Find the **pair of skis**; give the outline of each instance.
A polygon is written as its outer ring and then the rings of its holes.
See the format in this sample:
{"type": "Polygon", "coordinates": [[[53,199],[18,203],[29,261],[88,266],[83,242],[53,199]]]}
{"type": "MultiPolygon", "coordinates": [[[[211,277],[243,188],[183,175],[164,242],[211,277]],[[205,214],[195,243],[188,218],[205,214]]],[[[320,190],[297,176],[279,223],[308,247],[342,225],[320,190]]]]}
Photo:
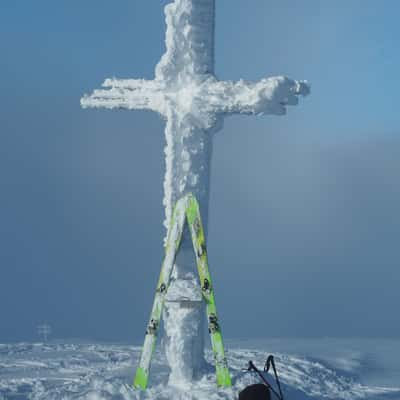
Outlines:
{"type": "Polygon", "coordinates": [[[165,254],[157,287],[149,322],[147,327],[145,339],[139,363],[134,381],[134,387],[140,389],[146,389],[148,384],[151,360],[155,347],[166,294],[168,290],[172,271],[180,245],[185,224],[187,222],[190,230],[203,297],[205,301],[212,347],[215,361],[217,385],[223,387],[231,387],[231,381],[224,349],[220,326],[218,320],[213,288],[208,266],[208,260],[204,232],[201,220],[198,201],[191,193],[177,201],[172,217],[167,239],[165,254]]]}

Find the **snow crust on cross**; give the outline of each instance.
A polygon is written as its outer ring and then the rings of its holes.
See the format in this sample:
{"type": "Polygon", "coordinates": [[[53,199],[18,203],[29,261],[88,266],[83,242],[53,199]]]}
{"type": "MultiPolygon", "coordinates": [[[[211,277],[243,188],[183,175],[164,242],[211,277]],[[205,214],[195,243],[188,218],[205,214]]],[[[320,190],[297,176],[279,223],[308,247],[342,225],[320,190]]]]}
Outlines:
{"type": "Polygon", "coordinates": [[[131,79],[106,79],[102,85],[104,89],[96,90],[89,96],[84,96],[81,101],[82,107],[115,108],[133,110],[150,110],[161,114],[167,121],[165,133],[167,141],[166,156],[165,199],[166,215],[165,224],[167,228],[175,202],[187,192],[191,191],[198,196],[200,202],[207,194],[207,190],[204,186],[208,175],[208,168],[200,161],[198,152],[204,152],[208,140],[203,137],[205,133],[211,134],[221,129],[223,118],[232,114],[265,115],[269,114],[282,115],[286,113],[286,106],[298,104],[298,95],[308,95],[309,87],[306,82],[293,80],[283,76],[267,78],[257,82],[243,81],[219,81],[214,74],[214,22],[215,0],[176,0],[165,8],[167,28],[166,37],[166,52],[155,69],[155,80],[131,79]],[[207,170],[202,173],[201,166],[207,170]],[[181,145],[180,140],[187,143],[181,145]]]}
{"type": "MultiPolygon", "coordinates": [[[[222,128],[224,117],[234,114],[259,115],[284,115],[288,105],[297,105],[300,94],[304,96],[310,92],[307,82],[293,80],[283,76],[268,78],[255,82],[240,80],[236,82],[218,80],[214,74],[215,0],[176,0],[165,7],[166,21],[166,51],[156,67],[154,80],[132,79],[106,79],[103,88],[81,98],[82,107],[136,110],[150,110],[158,113],[166,120],[165,137],[166,172],[164,182],[165,225],[168,230],[174,205],[179,199],[190,192],[194,194],[199,202],[204,228],[207,233],[212,136],[222,128]]],[[[193,257],[190,240],[184,240],[174,268],[174,281],[167,294],[173,299],[167,307],[164,319],[166,334],[166,351],[171,370],[170,381],[192,380],[203,359],[203,340],[202,329],[199,325],[202,319],[200,310],[181,307],[175,299],[201,300],[201,293],[196,293],[197,282],[193,272],[193,257]],[[192,326],[188,328],[188,320],[192,326]]]]}

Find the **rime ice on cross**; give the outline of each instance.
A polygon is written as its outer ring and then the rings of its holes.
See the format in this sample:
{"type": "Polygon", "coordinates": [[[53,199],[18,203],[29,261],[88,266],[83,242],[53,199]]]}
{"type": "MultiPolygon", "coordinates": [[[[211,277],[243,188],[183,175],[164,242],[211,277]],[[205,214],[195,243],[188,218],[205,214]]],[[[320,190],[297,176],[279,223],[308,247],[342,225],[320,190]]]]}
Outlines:
{"type": "MultiPolygon", "coordinates": [[[[287,105],[297,105],[299,95],[307,95],[310,89],[305,82],[292,80],[285,77],[276,77],[264,79],[258,82],[238,81],[219,81],[214,75],[214,34],[215,0],[176,0],[165,8],[167,28],[166,37],[166,51],[156,68],[154,80],[118,79],[106,79],[101,90],[95,90],[92,95],[83,97],[81,103],[83,107],[121,108],[131,110],[152,110],[162,115],[166,121],[166,172],[164,184],[164,204],[166,212],[165,226],[167,230],[175,201],[191,191],[198,199],[204,224],[207,229],[210,168],[213,134],[222,128],[224,117],[233,114],[262,115],[285,115],[287,105]]],[[[177,300],[182,299],[198,300],[201,296],[195,289],[195,278],[192,272],[194,260],[188,239],[177,260],[174,270],[175,281],[170,290],[170,304],[166,306],[165,325],[167,339],[166,352],[172,370],[171,381],[192,378],[202,357],[202,329],[194,324],[201,320],[199,307],[183,308],[177,300]],[[185,331],[188,320],[194,325],[191,333],[185,331]]]]}

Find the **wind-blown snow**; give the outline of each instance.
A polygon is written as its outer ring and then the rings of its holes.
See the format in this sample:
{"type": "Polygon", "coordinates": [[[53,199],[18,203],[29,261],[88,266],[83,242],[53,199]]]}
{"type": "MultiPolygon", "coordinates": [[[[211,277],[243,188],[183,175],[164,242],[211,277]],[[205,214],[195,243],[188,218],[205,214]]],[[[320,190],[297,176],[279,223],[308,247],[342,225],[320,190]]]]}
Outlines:
{"type": "MultiPolygon", "coordinates": [[[[190,192],[194,194],[199,202],[205,231],[207,233],[211,157],[213,135],[222,128],[224,117],[235,114],[258,115],[284,115],[288,105],[297,105],[299,95],[306,96],[309,92],[309,87],[306,82],[293,80],[280,76],[253,82],[241,80],[237,82],[218,80],[214,74],[214,38],[215,0],[176,0],[165,7],[167,29],[166,36],[166,50],[155,70],[155,79],[151,81],[130,79],[106,79],[101,90],[96,90],[89,96],[84,96],[81,101],[83,107],[123,108],[130,110],[150,110],[159,113],[166,121],[165,135],[166,139],[165,155],[166,163],[166,172],[164,182],[165,225],[168,230],[174,204],[182,197],[190,192]]],[[[172,322],[165,322],[167,343],[174,343],[172,336],[179,332],[177,337],[184,338],[185,324],[190,319],[190,334],[196,336],[181,341],[180,351],[185,354],[181,360],[198,360],[193,354],[199,354],[203,341],[201,323],[203,310],[194,305],[191,311],[178,312],[180,307],[167,303],[165,318],[170,318],[172,322]]],[[[183,278],[186,282],[182,284],[187,288],[195,288],[197,279],[194,273],[194,259],[189,241],[189,237],[185,234],[183,248],[174,268],[174,279],[176,283],[183,278]]],[[[174,363],[173,368],[180,368],[178,375],[185,375],[189,369],[199,369],[202,363],[200,359],[198,365],[174,363]]],[[[189,291],[189,300],[196,300],[197,294],[194,289],[189,291]]],[[[170,294],[169,299],[175,302],[181,299],[187,300],[187,296],[182,296],[172,299],[170,294]]],[[[170,348],[169,355],[174,352],[170,348]]]]}
{"type": "Polygon", "coordinates": [[[177,76],[186,76],[188,77],[212,74],[214,70],[214,24],[215,0],[177,0],[165,7],[166,23],[167,27],[166,36],[166,51],[156,68],[156,79],[162,81],[174,81],[177,76]]]}
{"type": "MultiPolygon", "coordinates": [[[[214,368],[207,368],[202,378],[190,384],[166,386],[169,371],[165,359],[160,352],[156,353],[150,387],[145,392],[133,390],[130,385],[132,381],[132,370],[136,364],[141,348],[121,345],[91,344],[30,344],[0,345],[0,400],[39,400],[213,400],[235,400],[239,391],[249,384],[257,381],[255,376],[241,371],[250,359],[260,366],[264,363],[266,355],[264,351],[246,349],[239,346],[228,349],[228,360],[232,371],[234,388],[231,390],[216,389],[214,368]]],[[[282,353],[276,355],[277,367],[282,380],[285,397],[289,400],[362,400],[400,400],[400,380],[395,387],[383,387],[361,384],[353,377],[359,373],[360,363],[355,363],[350,372],[345,373],[331,367],[326,361],[294,354],[282,353]]],[[[375,365],[364,361],[362,367],[364,371],[373,370],[375,365]]],[[[211,362],[211,353],[206,351],[207,360],[211,362]]],[[[391,349],[398,352],[399,348],[398,344],[391,349]]],[[[273,382],[272,375],[268,379],[273,382]]]]}

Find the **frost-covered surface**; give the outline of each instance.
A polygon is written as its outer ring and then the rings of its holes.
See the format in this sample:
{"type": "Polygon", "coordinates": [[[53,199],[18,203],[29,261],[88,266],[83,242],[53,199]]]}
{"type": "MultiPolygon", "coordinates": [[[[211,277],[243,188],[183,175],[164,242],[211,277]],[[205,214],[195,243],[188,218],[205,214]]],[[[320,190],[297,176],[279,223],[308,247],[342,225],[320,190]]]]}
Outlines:
{"type": "MultiPolygon", "coordinates": [[[[191,191],[199,201],[205,232],[207,232],[211,156],[212,152],[212,136],[222,128],[224,117],[234,114],[259,115],[284,115],[288,105],[297,105],[298,97],[309,93],[309,87],[306,82],[293,80],[282,76],[264,79],[258,82],[240,81],[219,81],[214,74],[214,46],[215,0],[176,0],[165,7],[167,29],[166,36],[166,50],[155,70],[155,79],[151,81],[130,79],[106,79],[101,90],[95,90],[91,95],[82,97],[81,103],[83,107],[121,108],[131,110],[150,110],[159,113],[166,121],[165,138],[166,172],[164,182],[165,225],[168,230],[174,204],[179,199],[191,191]]],[[[185,312],[175,313],[180,307],[167,305],[167,314],[175,323],[166,323],[168,337],[180,332],[179,337],[184,338],[185,324],[189,319],[191,323],[188,333],[197,331],[193,327],[202,318],[197,307],[193,307],[191,313],[187,307],[185,312]]],[[[182,255],[176,260],[174,280],[185,279],[184,286],[189,290],[196,282],[193,259],[190,254],[190,245],[186,244],[182,255]]],[[[193,360],[198,359],[192,355],[199,353],[202,340],[186,340],[181,341],[180,347],[182,352],[193,353],[185,355],[184,359],[193,360]]],[[[179,366],[181,376],[185,375],[187,369],[197,366],[184,364],[179,366]]],[[[190,294],[193,301],[198,296],[194,288],[190,294]]],[[[202,334],[198,323],[198,334],[195,338],[202,334]]],[[[180,293],[178,297],[172,300],[179,301],[180,293]]]]}
{"type": "MultiPolygon", "coordinates": [[[[272,342],[267,345],[261,346],[262,350],[242,348],[243,343],[238,342],[231,344],[228,349],[228,359],[232,370],[234,390],[216,390],[214,371],[209,367],[202,378],[189,385],[171,386],[166,385],[169,370],[164,357],[158,351],[156,354],[150,388],[145,392],[136,391],[130,388],[135,365],[139,356],[139,348],[121,345],[91,344],[34,344],[0,345],[0,399],[15,400],[67,400],[71,399],[94,400],[234,400],[239,390],[256,381],[255,377],[241,370],[251,358],[257,365],[262,366],[267,352],[276,352],[271,346],[281,347],[272,342]]],[[[361,351],[343,350],[343,341],[334,342],[326,341],[322,348],[312,342],[299,353],[290,353],[280,352],[275,356],[287,400],[328,399],[356,400],[360,399],[381,400],[387,399],[400,400],[399,356],[400,342],[387,342],[385,355],[378,352],[383,348],[375,343],[364,345],[361,351]],[[394,376],[391,384],[361,383],[361,381],[384,381],[385,374],[394,376]],[[323,358],[318,358],[314,354],[321,354],[323,358]],[[389,364],[396,359],[397,364],[389,364]],[[303,352],[309,352],[308,356],[303,352]]],[[[298,343],[289,341],[284,347],[301,348],[298,343]]],[[[207,358],[210,362],[210,352],[206,352],[207,358]]]]}
{"type": "MultiPolygon", "coordinates": [[[[104,89],[94,91],[92,95],[83,97],[81,101],[83,107],[123,108],[133,110],[150,109],[162,115],[167,120],[166,133],[167,144],[166,151],[165,203],[166,211],[166,226],[169,223],[173,206],[177,200],[189,191],[194,192],[205,208],[208,198],[209,165],[211,153],[211,135],[221,128],[223,117],[232,114],[266,115],[271,114],[280,115],[285,113],[287,105],[297,105],[298,96],[308,94],[309,88],[305,82],[291,80],[285,77],[273,77],[256,82],[238,81],[240,82],[218,81],[214,75],[214,22],[215,0],[176,0],[165,7],[167,29],[166,38],[166,51],[156,68],[154,81],[127,79],[108,79],[103,83],[104,89]]],[[[203,217],[206,221],[206,214],[203,209],[203,217]]]]}

